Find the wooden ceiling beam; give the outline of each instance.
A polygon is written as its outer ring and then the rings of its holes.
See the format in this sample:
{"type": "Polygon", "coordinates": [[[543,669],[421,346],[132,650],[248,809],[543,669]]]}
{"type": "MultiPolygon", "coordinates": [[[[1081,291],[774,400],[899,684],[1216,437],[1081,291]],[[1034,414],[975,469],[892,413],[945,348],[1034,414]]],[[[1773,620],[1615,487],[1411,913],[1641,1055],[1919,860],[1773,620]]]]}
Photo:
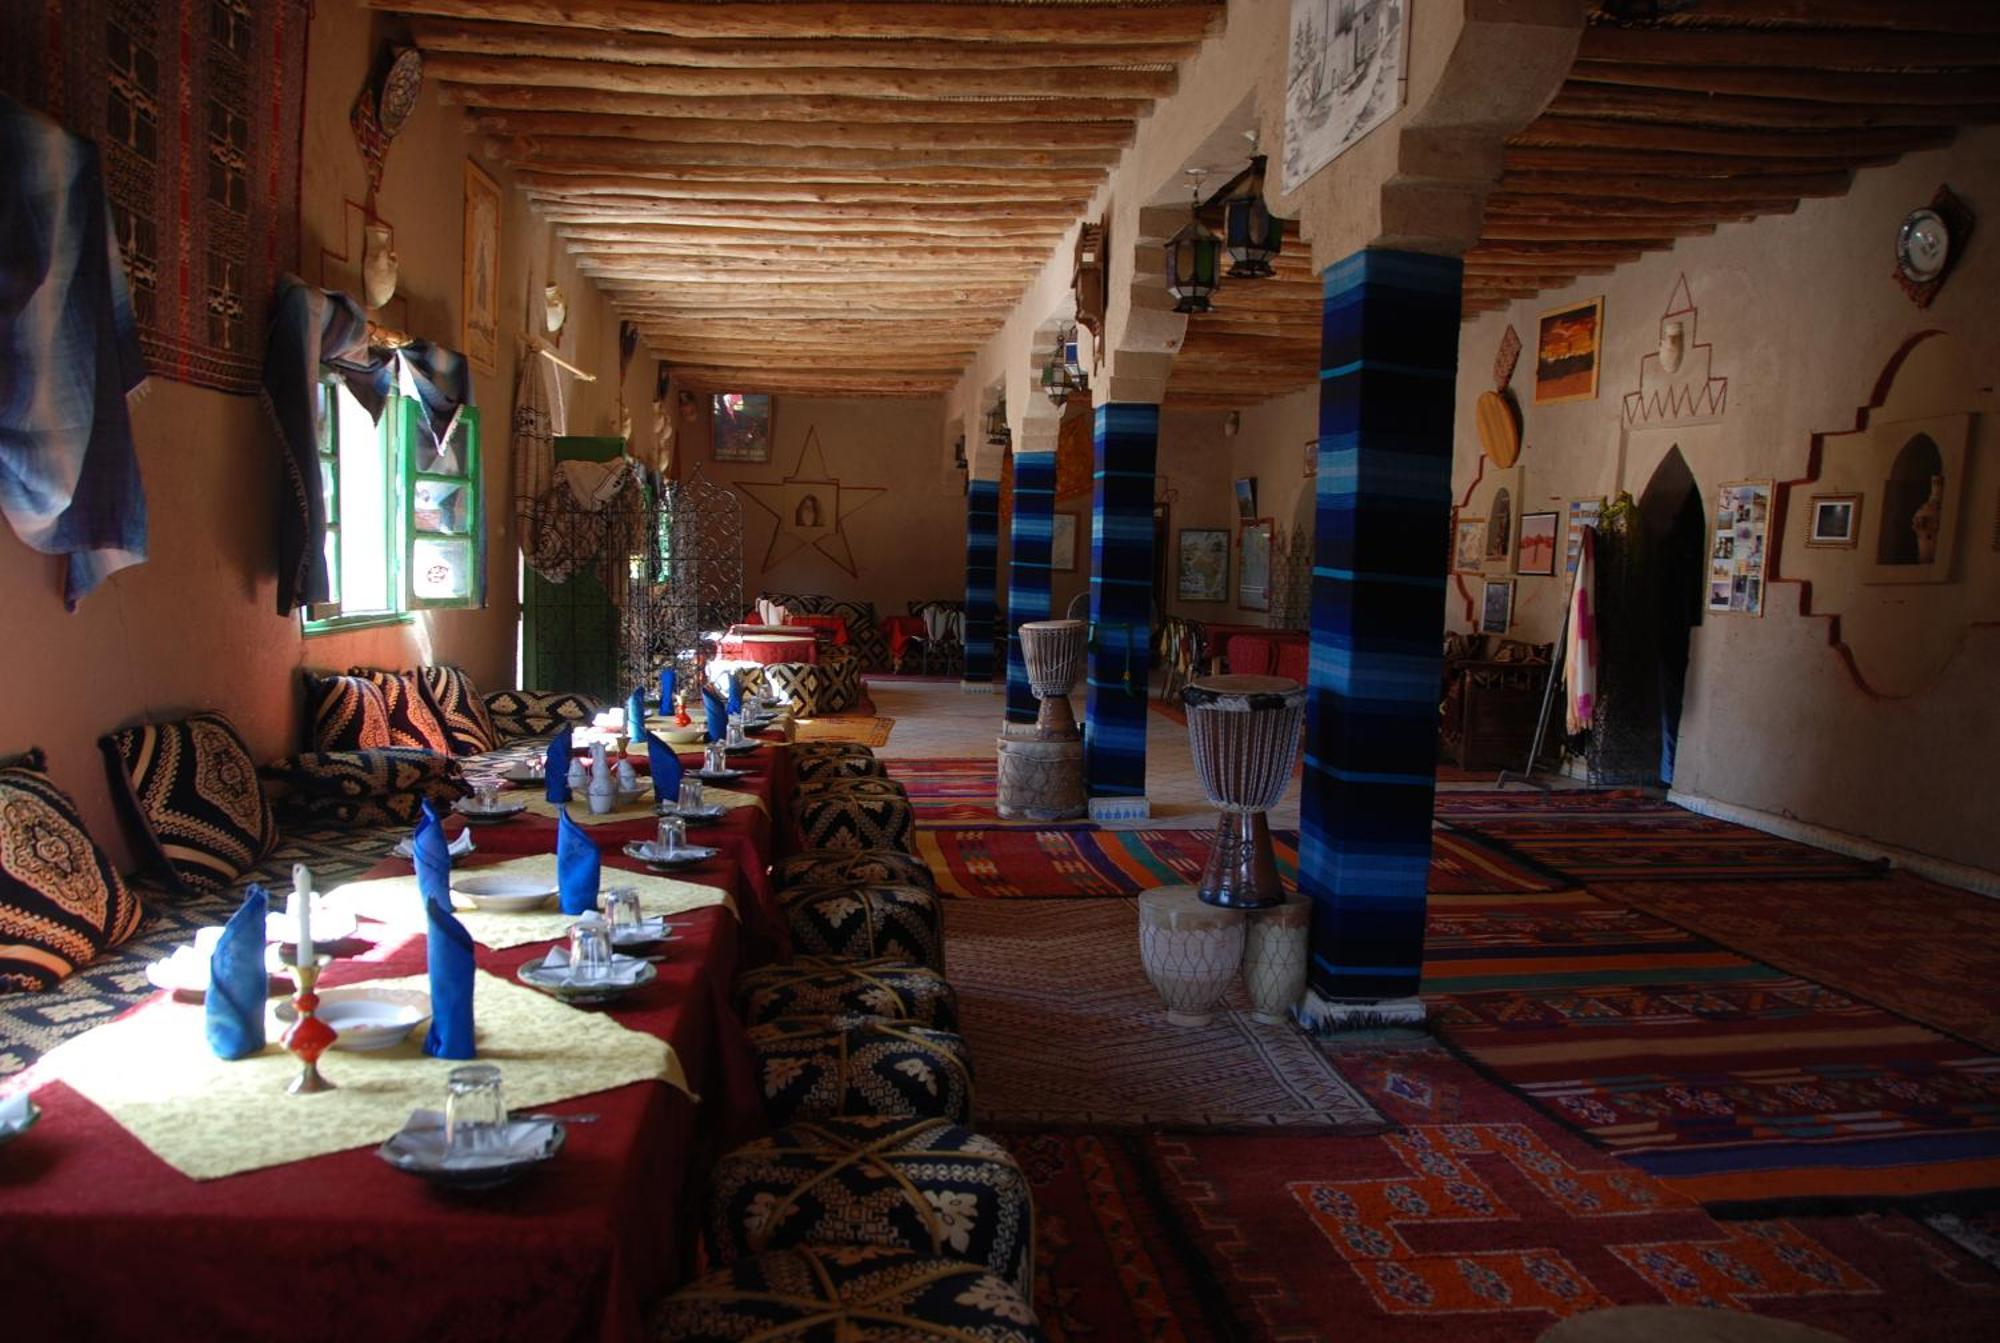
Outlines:
{"type": "MultiPolygon", "coordinates": [[[[858,349],[828,354],[826,365],[842,374],[934,379],[952,379],[962,373],[971,356],[950,362],[918,355],[877,357],[858,349]]],[[[696,345],[685,349],[650,346],[652,354],[671,365],[700,364],[738,369],[766,369],[776,371],[805,372],[819,365],[807,352],[796,353],[718,350],[696,345]]]]}
{"type": "Polygon", "coordinates": [[[1684,178],[1712,178],[1824,172],[1832,167],[1853,168],[1885,165],[1895,161],[1895,154],[1859,155],[1837,162],[1817,157],[1782,158],[1690,153],[1635,153],[1629,150],[1544,146],[1509,146],[1504,152],[1503,167],[1509,171],[1559,171],[1684,178]]]}
{"type": "Polygon", "coordinates": [[[1019,219],[999,218],[984,223],[962,218],[944,219],[910,217],[905,212],[884,213],[879,217],[774,215],[753,207],[693,215],[664,202],[648,210],[584,211],[536,201],[537,214],[557,228],[585,230],[593,234],[630,233],[635,236],[742,237],[807,237],[822,236],[891,239],[901,242],[928,237],[955,243],[991,239],[1014,243],[1029,239],[1051,246],[1072,220],[1054,217],[1019,219]]]}
{"type": "Polygon", "coordinates": [[[1671,246],[1676,236],[1713,233],[1714,225],[1662,227],[1652,221],[1593,221],[1587,218],[1554,215],[1542,220],[1487,220],[1482,229],[1482,245],[1496,241],[1622,241],[1626,247],[1655,250],[1671,246]]]}
{"type": "Polygon", "coordinates": [[[687,144],[732,144],[863,149],[936,148],[1121,149],[1130,143],[1137,123],[1113,121],[1063,122],[1055,119],[1011,122],[920,124],[698,119],[614,115],[601,113],[477,112],[472,115],[473,128],[487,134],[522,137],[594,137],[687,144]]]}
{"type": "Polygon", "coordinates": [[[853,123],[977,124],[1054,117],[1077,121],[1134,120],[1148,115],[1154,103],[1150,98],[1093,98],[1074,102],[1056,97],[1013,97],[988,100],[879,98],[791,94],[774,96],[714,97],[639,94],[559,86],[442,84],[443,101],[481,110],[504,111],[592,112],[631,117],[668,117],[729,120],[830,121],[853,123]]]}
{"type": "Polygon", "coordinates": [[[1115,67],[959,68],[947,71],[846,68],[787,69],[699,68],[648,66],[528,57],[491,57],[442,52],[426,57],[425,77],[446,83],[484,85],[504,84],[597,89],[627,94],[738,97],[812,95],[920,99],[1036,96],[1083,100],[1099,97],[1164,98],[1178,86],[1175,71],[1115,67]]]}
{"type": "MultiPolygon", "coordinates": [[[[1593,201],[1587,210],[1590,219],[1637,221],[1654,220],[1664,227],[1671,222],[1746,218],[1769,213],[1789,213],[1797,209],[1798,197],[1733,200],[1713,205],[1690,202],[1639,201],[1624,199],[1593,201]]],[[[1574,199],[1498,191],[1487,198],[1486,211],[1489,218],[1511,217],[1535,219],[1574,217],[1578,211],[1574,199]]]]}
{"type": "Polygon", "coordinates": [[[1686,66],[1710,69],[1725,67],[1772,68],[1795,67],[1828,71],[1951,70],[2000,66],[2000,37],[1948,32],[1850,32],[1786,29],[1720,29],[1661,26],[1622,28],[1598,25],[1584,28],[1577,60],[1686,66]]]}
{"type": "Polygon", "coordinates": [[[1040,269],[1049,257],[1048,249],[898,248],[891,259],[880,246],[757,245],[743,242],[721,243],[620,242],[571,239],[568,249],[573,256],[637,261],[656,258],[676,265],[692,263],[729,267],[763,267],[780,270],[797,263],[802,272],[889,269],[903,275],[936,272],[981,275],[1027,276],[1040,269]]]}
{"type": "Polygon", "coordinates": [[[1751,67],[1692,67],[1580,61],[1571,68],[1569,79],[1599,85],[1693,91],[1709,94],[1794,99],[1818,102],[1919,105],[1976,103],[1993,100],[1996,76],[1992,71],[1966,72],[1894,73],[1751,67]]]}
{"type": "Polygon", "coordinates": [[[492,142],[500,157],[511,163],[537,167],[563,162],[611,169],[669,164],[680,165],[788,167],[863,170],[887,174],[908,169],[950,166],[965,169],[1107,169],[1118,161],[1120,149],[1047,149],[916,147],[864,149],[743,144],[685,143],[575,136],[498,137],[492,142]]]}
{"type": "Polygon", "coordinates": [[[2000,100],[1974,104],[1926,105],[1875,105],[1833,104],[1790,99],[1706,95],[1676,90],[1629,89],[1571,81],[1565,84],[1545,113],[1565,116],[1627,118],[1687,127],[1710,126],[1768,129],[1822,129],[1983,124],[2000,119],[2000,100]]]}
{"type": "Polygon", "coordinates": [[[1935,126],[1895,126],[1828,131],[1721,128],[1587,119],[1561,115],[1544,115],[1509,139],[1508,145],[1573,146],[1603,149],[1769,156],[1776,158],[1825,158],[1845,161],[1857,155],[1899,154],[1942,147],[1954,139],[1954,128],[1935,126]]]}
{"type": "Polygon", "coordinates": [[[1793,197],[1828,197],[1846,194],[1852,175],[1843,171],[1806,174],[1770,174],[1721,178],[1660,178],[1641,176],[1614,176],[1601,173],[1509,172],[1502,181],[1509,191],[1542,196],[1578,197],[1590,200],[1618,198],[1722,205],[1735,200],[1793,197]]]}
{"type": "Polygon", "coordinates": [[[1610,259],[1616,264],[1636,259],[1645,244],[1631,241],[1549,240],[1512,240],[1482,239],[1469,254],[1493,258],[1514,257],[1532,259],[1554,254],[1579,258],[1610,259]]]}
{"type": "Polygon", "coordinates": [[[1094,7],[1086,12],[1074,7],[921,3],[858,5],[851,3],[670,3],[660,0],[366,0],[370,7],[429,17],[628,31],[689,38],[773,40],[876,39],[1055,44],[1073,44],[1085,23],[1095,44],[1199,42],[1221,21],[1224,10],[1219,0],[1187,0],[1183,3],[1125,7],[1094,7]]]}
{"type": "Polygon", "coordinates": [[[974,172],[951,169],[913,169],[891,176],[879,173],[845,174],[855,180],[816,180],[809,174],[740,166],[734,169],[702,165],[596,172],[552,166],[522,169],[516,178],[523,187],[545,194],[587,201],[591,197],[645,195],[653,199],[779,201],[808,206],[872,205],[884,202],[912,205],[935,205],[949,211],[1012,205],[1059,212],[1066,201],[1086,198],[1102,176],[1085,172],[974,172]],[[988,176],[985,182],[961,180],[988,176]]]}
{"type": "Polygon", "coordinates": [[[2000,10],[1989,0],[1929,0],[1919,5],[1885,3],[1881,0],[1705,0],[1678,16],[1669,10],[1668,25],[1684,20],[1704,26],[1801,26],[1813,28],[1858,28],[1973,33],[2000,33],[2000,10]]]}
{"type": "Polygon", "coordinates": [[[689,227],[755,226],[760,228],[807,229],[855,224],[868,227],[943,228],[972,226],[1013,232],[1062,231],[1075,221],[1075,214],[1058,206],[1026,202],[997,202],[978,205],[886,199],[863,203],[829,203],[728,197],[691,199],[668,195],[570,195],[530,190],[530,201],[544,217],[565,222],[681,223],[689,227]]]}

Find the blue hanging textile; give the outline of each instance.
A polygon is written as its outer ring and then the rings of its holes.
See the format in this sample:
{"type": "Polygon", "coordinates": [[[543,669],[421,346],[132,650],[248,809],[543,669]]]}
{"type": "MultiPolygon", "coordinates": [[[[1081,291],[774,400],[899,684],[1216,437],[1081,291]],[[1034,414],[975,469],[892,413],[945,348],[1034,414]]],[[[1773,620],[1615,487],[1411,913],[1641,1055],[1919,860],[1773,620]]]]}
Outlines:
{"type": "Polygon", "coordinates": [[[41,552],[68,557],[64,603],[71,610],[111,573],[146,560],[147,514],[125,397],[146,378],[126,278],[112,234],[96,146],[4,96],[0,96],[0,510],[23,542],[41,552]]]}
{"type": "Polygon", "coordinates": [[[425,432],[440,446],[453,433],[462,407],[473,404],[469,365],[458,352],[420,340],[393,350],[369,345],[366,316],[351,295],[312,288],[289,274],[281,280],[268,340],[264,390],[282,437],[285,485],[279,519],[279,576],[277,601],[280,614],[331,598],[330,578],[325,565],[326,508],[318,461],[318,382],[323,373],[333,373],[376,421],[398,386],[419,400],[425,432]]]}

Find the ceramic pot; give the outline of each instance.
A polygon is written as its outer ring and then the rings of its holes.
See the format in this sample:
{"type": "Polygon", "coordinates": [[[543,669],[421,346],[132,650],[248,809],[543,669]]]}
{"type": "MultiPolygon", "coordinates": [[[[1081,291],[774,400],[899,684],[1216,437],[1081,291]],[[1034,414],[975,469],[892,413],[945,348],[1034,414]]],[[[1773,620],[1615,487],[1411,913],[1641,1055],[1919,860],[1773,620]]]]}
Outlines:
{"type": "Polygon", "coordinates": [[[1311,901],[1294,893],[1280,906],[1266,910],[1247,911],[1242,976],[1251,1003],[1253,1020],[1267,1024],[1283,1024],[1304,993],[1307,980],[1308,942],[1311,917],[1311,901]]]}
{"type": "Polygon", "coordinates": [[[392,248],[392,230],[384,224],[364,225],[364,242],[362,268],[364,306],[371,311],[381,308],[394,296],[399,276],[399,257],[392,248]]]}
{"type": "Polygon", "coordinates": [[[1161,887],[1141,894],[1139,901],[1140,954],[1146,975],[1166,1004],[1168,1022],[1178,1026],[1206,1025],[1237,973],[1245,949],[1245,916],[1241,911],[1219,908],[1203,903],[1192,886],[1161,887]]]}

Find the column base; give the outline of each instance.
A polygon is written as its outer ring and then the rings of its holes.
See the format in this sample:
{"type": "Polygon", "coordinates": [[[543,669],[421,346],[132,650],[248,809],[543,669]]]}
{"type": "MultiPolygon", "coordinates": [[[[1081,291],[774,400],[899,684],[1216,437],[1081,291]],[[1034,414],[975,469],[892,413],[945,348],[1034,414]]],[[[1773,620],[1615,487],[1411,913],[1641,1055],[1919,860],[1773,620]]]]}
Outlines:
{"type": "Polygon", "coordinates": [[[1422,999],[1414,997],[1374,1001],[1328,999],[1309,988],[1303,999],[1292,1011],[1302,1029],[1316,1035],[1329,1035],[1351,1031],[1423,1027],[1428,1017],[1422,999]]]}
{"type": "Polygon", "coordinates": [[[1146,797],[1099,796],[1088,799],[1088,816],[1091,821],[1099,823],[1149,819],[1151,815],[1150,802],[1146,797]]]}

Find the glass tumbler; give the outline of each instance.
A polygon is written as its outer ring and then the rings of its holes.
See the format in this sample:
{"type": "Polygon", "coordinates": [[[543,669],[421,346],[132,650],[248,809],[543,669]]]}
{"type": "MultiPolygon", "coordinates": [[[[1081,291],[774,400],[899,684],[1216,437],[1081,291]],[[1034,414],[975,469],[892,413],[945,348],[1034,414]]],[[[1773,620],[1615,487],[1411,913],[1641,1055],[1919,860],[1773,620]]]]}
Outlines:
{"type": "Polygon", "coordinates": [[[641,913],[637,891],[630,887],[618,887],[607,890],[604,897],[607,908],[610,932],[614,946],[620,934],[629,935],[637,930],[641,921],[641,913]]]}
{"type": "Polygon", "coordinates": [[[722,743],[710,743],[705,752],[704,768],[711,773],[719,773],[725,771],[728,767],[726,746],[722,743]]]}
{"type": "Polygon", "coordinates": [[[609,927],[599,914],[589,913],[580,918],[570,929],[569,977],[577,981],[599,981],[610,974],[612,951],[609,927]]]}
{"type": "Polygon", "coordinates": [[[500,1068],[489,1064],[471,1064],[454,1068],[448,1075],[444,1118],[447,1155],[463,1155],[490,1150],[496,1143],[506,1121],[500,1068]]]}
{"type": "Polygon", "coordinates": [[[677,854],[685,842],[685,823],[679,816],[666,816],[659,819],[656,840],[656,850],[659,855],[665,857],[677,854]]]}
{"type": "Polygon", "coordinates": [[[703,784],[700,779],[684,777],[681,783],[678,799],[679,810],[683,813],[699,812],[703,806],[703,784]]]}

